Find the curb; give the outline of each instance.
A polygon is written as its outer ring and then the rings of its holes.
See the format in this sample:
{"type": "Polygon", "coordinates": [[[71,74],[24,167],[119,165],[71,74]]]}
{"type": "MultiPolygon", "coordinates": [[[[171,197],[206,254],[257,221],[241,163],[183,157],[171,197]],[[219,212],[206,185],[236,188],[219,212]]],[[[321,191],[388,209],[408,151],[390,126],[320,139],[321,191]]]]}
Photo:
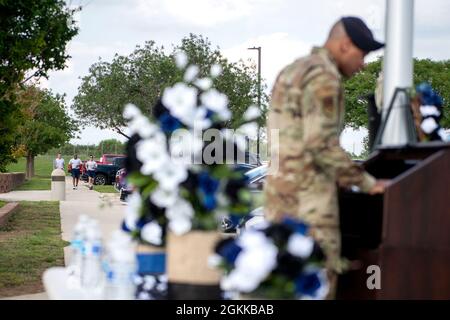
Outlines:
{"type": "Polygon", "coordinates": [[[0,226],[4,225],[7,221],[10,215],[11,215],[16,211],[17,211],[19,207],[19,203],[17,202],[9,202],[1,208],[0,209],[0,226]]]}

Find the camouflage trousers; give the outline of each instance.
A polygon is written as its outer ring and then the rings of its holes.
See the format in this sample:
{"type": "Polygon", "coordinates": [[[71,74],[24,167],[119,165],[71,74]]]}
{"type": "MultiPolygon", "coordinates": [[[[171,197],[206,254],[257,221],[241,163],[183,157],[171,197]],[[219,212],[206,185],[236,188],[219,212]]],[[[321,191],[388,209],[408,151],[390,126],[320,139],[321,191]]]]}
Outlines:
{"type": "Polygon", "coordinates": [[[341,239],[340,231],[339,227],[313,227],[313,225],[310,229],[310,234],[319,244],[322,248],[326,257],[326,265],[327,273],[329,284],[329,292],[326,298],[328,300],[335,299],[336,295],[337,283],[338,275],[341,271],[341,239]]]}

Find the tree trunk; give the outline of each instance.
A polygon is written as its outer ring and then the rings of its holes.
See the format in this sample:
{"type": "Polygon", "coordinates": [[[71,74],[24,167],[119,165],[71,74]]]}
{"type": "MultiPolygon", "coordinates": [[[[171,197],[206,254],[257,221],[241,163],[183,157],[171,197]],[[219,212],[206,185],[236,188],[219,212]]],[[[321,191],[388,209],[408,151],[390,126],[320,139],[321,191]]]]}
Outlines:
{"type": "Polygon", "coordinates": [[[26,164],[26,178],[27,180],[31,179],[34,175],[34,155],[30,153],[28,153],[26,159],[27,159],[26,164]]]}

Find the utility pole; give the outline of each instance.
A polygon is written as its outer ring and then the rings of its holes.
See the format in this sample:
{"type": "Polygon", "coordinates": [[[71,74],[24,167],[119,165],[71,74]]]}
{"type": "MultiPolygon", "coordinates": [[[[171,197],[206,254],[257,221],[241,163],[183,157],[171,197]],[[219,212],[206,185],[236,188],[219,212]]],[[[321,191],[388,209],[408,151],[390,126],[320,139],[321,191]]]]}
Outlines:
{"type": "MultiPolygon", "coordinates": [[[[258,52],[258,107],[261,112],[261,47],[253,47],[251,48],[247,48],[250,50],[257,50],[258,52]]],[[[258,122],[257,137],[257,155],[259,158],[260,154],[260,126],[258,122]]]]}

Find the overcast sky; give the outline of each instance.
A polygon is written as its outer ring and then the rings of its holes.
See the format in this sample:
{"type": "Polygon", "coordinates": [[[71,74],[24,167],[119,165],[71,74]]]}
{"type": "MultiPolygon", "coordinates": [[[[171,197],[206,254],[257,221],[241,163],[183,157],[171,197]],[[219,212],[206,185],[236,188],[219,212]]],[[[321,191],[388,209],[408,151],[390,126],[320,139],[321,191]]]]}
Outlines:
{"type": "MultiPolygon", "coordinates": [[[[384,41],[385,0],[348,0],[344,1],[326,0],[144,0],[73,0],[66,2],[73,5],[83,4],[83,9],[76,17],[80,29],[79,33],[68,46],[68,53],[73,57],[68,61],[66,70],[51,73],[49,80],[42,84],[59,93],[66,93],[68,106],[77,93],[77,89],[81,82],[80,78],[86,75],[90,66],[101,57],[103,61],[111,61],[115,53],[126,55],[132,52],[136,45],[142,45],[145,41],[154,40],[157,45],[163,45],[169,49],[190,33],[199,34],[208,37],[214,46],[218,46],[224,55],[232,61],[251,59],[256,62],[257,51],[246,50],[249,47],[262,46],[262,75],[270,89],[280,69],[298,57],[307,54],[313,45],[321,45],[324,41],[331,25],[343,15],[356,15],[362,17],[373,31],[377,39],[384,41]]],[[[414,52],[414,57],[441,60],[450,58],[450,0],[415,0],[414,52]]],[[[124,139],[113,131],[88,128],[81,133],[81,139],[71,140],[77,144],[97,143],[104,139],[113,138],[124,139]]],[[[346,149],[359,153],[362,133],[346,133],[340,141],[346,149]]],[[[383,50],[379,50],[368,57],[366,61],[370,61],[383,54],[383,50]]]]}

